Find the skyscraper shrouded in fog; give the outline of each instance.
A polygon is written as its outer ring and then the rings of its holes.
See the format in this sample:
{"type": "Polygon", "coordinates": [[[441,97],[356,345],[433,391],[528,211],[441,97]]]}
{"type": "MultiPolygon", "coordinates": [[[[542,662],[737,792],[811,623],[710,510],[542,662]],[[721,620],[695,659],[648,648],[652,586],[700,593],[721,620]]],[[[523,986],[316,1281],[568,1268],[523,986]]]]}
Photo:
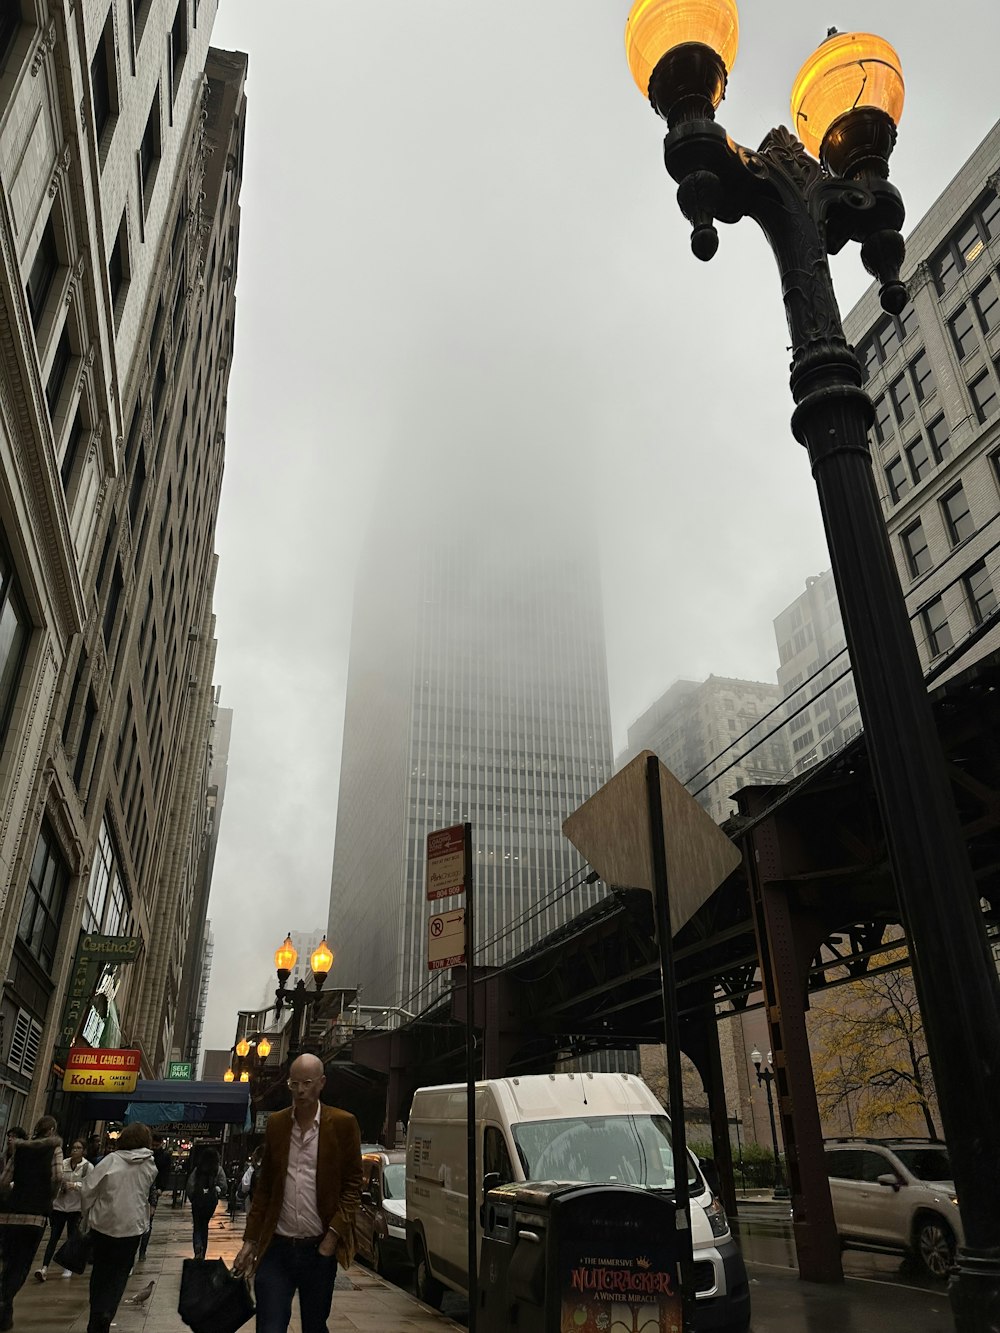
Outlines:
{"type": "Polygon", "coordinates": [[[337,984],[362,986],[364,1002],[420,1009],[442,984],[428,985],[426,954],[425,848],[427,832],[469,819],[473,827],[477,961],[492,962],[528,945],[596,899],[597,887],[582,884],[511,934],[504,929],[582,871],[582,861],[560,831],[563,820],[612,775],[612,753],[603,616],[597,556],[576,542],[545,554],[536,536],[509,527],[500,539],[452,534],[445,540],[417,540],[403,563],[373,533],[356,584],[330,915],[337,984]]]}

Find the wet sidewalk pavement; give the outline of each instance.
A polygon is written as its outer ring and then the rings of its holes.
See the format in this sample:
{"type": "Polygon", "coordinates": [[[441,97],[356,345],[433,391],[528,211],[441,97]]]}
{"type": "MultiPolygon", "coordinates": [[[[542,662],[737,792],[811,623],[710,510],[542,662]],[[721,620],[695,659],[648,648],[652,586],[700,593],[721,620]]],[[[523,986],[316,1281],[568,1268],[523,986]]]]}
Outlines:
{"type": "MultiPolygon", "coordinates": [[[[190,1209],[173,1209],[164,1201],[158,1209],[146,1262],[136,1266],[113,1327],[121,1333],[183,1333],[186,1327],[177,1313],[183,1259],[192,1257],[190,1209]],[[125,1302],[154,1282],[150,1298],[140,1307],[125,1302]]],[[[356,1262],[347,1272],[339,1272],[330,1323],[330,1333],[441,1333],[461,1326],[431,1310],[356,1262]]],[[[59,1266],[51,1266],[44,1285],[30,1276],[14,1304],[14,1333],[85,1333],[88,1320],[89,1273],[63,1280],[59,1266]]],[[[211,1221],[208,1256],[231,1262],[241,1243],[243,1216],[234,1223],[221,1212],[211,1221]]],[[[301,1333],[296,1305],[289,1333],[301,1333]]],[[[254,1321],[244,1327],[252,1333],[254,1321]]]]}
{"type": "MultiPolygon", "coordinates": [[[[838,1287],[801,1282],[796,1271],[783,1262],[759,1262],[759,1244],[747,1236],[747,1264],[751,1287],[753,1333],[953,1333],[954,1327],[945,1287],[905,1279],[898,1262],[873,1256],[845,1255],[846,1282],[838,1287]]],[[[356,1262],[348,1271],[339,1273],[329,1331],[340,1333],[440,1333],[465,1327],[459,1300],[449,1295],[445,1300],[455,1319],[431,1310],[356,1262]]],[[[173,1209],[161,1202],[147,1259],[130,1277],[126,1300],[154,1282],[151,1298],[141,1307],[122,1303],[114,1326],[118,1333],[182,1333],[185,1327],[176,1312],[183,1260],[191,1255],[191,1225],[189,1209],[173,1209]]],[[[31,1276],[15,1302],[14,1333],[86,1333],[89,1276],[61,1279],[59,1267],[52,1267],[47,1283],[39,1284],[31,1276]]],[[[209,1255],[231,1261],[239,1247],[243,1224],[242,1215],[233,1223],[224,1213],[211,1220],[209,1255]]],[[[289,1333],[301,1333],[296,1309],[289,1333]]]]}

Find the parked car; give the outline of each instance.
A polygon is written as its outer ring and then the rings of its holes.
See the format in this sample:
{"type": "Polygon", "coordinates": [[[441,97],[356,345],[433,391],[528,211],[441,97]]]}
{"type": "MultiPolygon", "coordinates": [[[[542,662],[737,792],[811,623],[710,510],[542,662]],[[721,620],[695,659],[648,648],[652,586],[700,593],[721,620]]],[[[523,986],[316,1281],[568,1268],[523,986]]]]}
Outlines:
{"type": "Polygon", "coordinates": [[[364,1169],[361,1200],[356,1216],[356,1230],[359,1256],[380,1273],[409,1266],[405,1229],[406,1211],[405,1187],[406,1183],[405,1149],[365,1153],[362,1160],[364,1169]]]}
{"type": "Polygon", "coordinates": [[[961,1218],[946,1147],[943,1143],[924,1139],[851,1139],[827,1140],[825,1151],[835,1221],[843,1246],[909,1255],[934,1277],[945,1278],[953,1263],[956,1246],[964,1241],[961,1218]]]}

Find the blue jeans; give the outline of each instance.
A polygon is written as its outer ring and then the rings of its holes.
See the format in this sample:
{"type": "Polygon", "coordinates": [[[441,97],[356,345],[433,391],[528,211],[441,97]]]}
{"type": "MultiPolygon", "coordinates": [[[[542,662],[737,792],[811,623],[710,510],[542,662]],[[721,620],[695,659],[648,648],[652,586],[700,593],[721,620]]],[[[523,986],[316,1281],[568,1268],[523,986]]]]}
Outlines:
{"type": "Polygon", "coordinates": [[[257,1304],[256,1333],[287,1333],[291,1318],[294,1294],[298,1291],[302,1333],[327,1333],[337,1268],[336,1256],[321,1256],[317,1250],[322,1237],[301,1241],[275,1235],[266,1250],[255,1277],[255,1295],[257,1304]]]}

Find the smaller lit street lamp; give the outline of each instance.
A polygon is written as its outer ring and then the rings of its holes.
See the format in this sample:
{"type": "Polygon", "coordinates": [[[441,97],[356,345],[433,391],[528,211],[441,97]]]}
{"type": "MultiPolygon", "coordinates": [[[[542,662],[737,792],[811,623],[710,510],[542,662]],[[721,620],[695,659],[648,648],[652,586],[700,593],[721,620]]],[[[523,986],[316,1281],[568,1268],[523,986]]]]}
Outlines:
{"type": "Polygon", "coordinates": [[[260,1072],[272,1050],[272,1044],[265,1033],[249,1039],[245,1034],[232,1049],[232,1057],[230,1066],[223,1075],[223,1079],[228,1083],[236,1082],[249,1083],[260,1072]]]}
{"type": "Polygon", "coordinates": [[[309,991],[304,980],[300,978],[292,989],[288,989],[287,984],[298,959],[298,954],[288,933],[284,942],[275,953],[274,960],[279,985],[276,991],[275,1015],[279,1015],[284,1007],[291,1007],[293,1014],[293,1040],[289,1048],[290,1059],[301,1051],[305,1036],[306,1015],[309,1008],[319,1000],[321,992],[334,961],[334,956],[328,945],[325,936],[309,957],[315,990],[309,991]]]}
{"type": "Polygon", "coordinates": [[[773,1101],[772,1084],[775,1076],[771,1063],[771,1053],[769,1052],[765,1063],[758,1048],[754,1048],[750,1058],[755,1068],[758,1084],[765,1086],[768,1106],[775,1167],[773,1197],[777,1199],[789,1199],[790,1192],[784,1181],[778,1142],[773,1101]]]}

